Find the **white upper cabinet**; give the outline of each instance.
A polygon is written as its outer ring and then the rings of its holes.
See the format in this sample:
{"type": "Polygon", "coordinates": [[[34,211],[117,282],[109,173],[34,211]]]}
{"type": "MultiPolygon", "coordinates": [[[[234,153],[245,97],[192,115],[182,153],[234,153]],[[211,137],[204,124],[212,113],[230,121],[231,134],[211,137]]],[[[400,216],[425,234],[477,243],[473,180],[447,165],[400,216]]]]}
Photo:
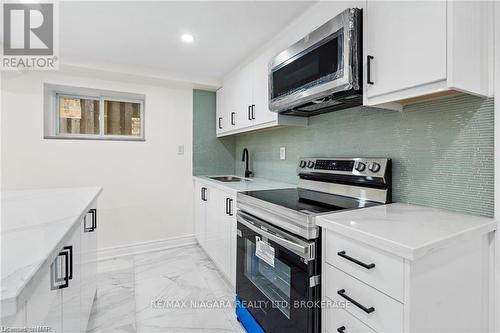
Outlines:
{"type": "Polygon", "coordinates": [[[366,72],[373,84],[367,83],[366,97],[374,97],[431,82],[435,82],[446,79],[446,2],[424,1],[420,2],[386,1],[371,1],[367,1],[366,37],[366,56],[372,56],[370,72],[366,72]]]}
{"type": "Polygon", "coordinates": [[[224,80],[223,87],[217,91],[217,118],[216,120],[217,136],[222,136],[260,129],[281,125],[307,126],[308,118],[301,118],[277,115],[279,114],[269,111],[268,104],[268,57],[261,56],[246,66],[235,72],[224,80]]]}
{"type": "Polygon", "coordinates": [[[216,134],[218,135],[227,129],[228,124],[227,123],[227,101],[225,98],[225,88],[223,87],[216,92],[216,134]]]}
{"type": "Polygon", "coordinates": [[[451,1],[385,1],[367,0],[364,16],[364,82],[365,89],[364,104],[374,106],[395,103],[394,107],[417,101],[422,98],[449,94],[457,91],[485,96],[489,94],[488,87],[489,80],[488,69],[489,56],[487,44],[489,33],[488,4],[484,2],[451,1]]]}

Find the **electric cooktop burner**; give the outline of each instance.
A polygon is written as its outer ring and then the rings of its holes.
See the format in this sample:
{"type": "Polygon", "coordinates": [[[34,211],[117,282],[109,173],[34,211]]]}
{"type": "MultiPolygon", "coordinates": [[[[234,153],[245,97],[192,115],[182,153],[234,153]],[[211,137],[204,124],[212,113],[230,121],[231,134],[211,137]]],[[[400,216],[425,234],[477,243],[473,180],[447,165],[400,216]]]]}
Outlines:
{"type": "Polygon", "coordinates": [[[377,205],[380,203],[363,200],[337,195],[329,194],[298,188],[291,188],[289,189],[265,190],[243,192],[245,195],[293,210],[299,212],[312,215],[350,209],[357,209],[377,205]]]}
{"type": "Polygon", "coordinates": [[[297,172],[299,179],[297,188],[240,192],[237,196],[238,214],[247,214],[300,237],[307,239],[313,239],[319,237],[319,228],[314,220],[320,215],[380,205],[391,202],[391,160],[387,158],[303,158],[298,162],[297,172]]]}

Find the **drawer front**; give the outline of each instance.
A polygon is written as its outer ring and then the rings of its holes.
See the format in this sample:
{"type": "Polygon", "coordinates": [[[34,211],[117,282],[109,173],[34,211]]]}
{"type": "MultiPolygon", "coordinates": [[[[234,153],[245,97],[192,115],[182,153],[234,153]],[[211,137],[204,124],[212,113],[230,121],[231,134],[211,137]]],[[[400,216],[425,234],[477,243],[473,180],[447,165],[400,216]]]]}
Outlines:
{"type": "Polygon", "coordinates": [[[324,320],[326,327],[322,331],[326,333],[375,333],[375,331],[370,328],[363,323],[358,319],[350,314],[346,311],[342,309],[329,308],[324,312],[325,314],[324,320]]]}
{"type": "Polygon", "coordinates": [[[404,288],[404,262],[402,258],[380,251],[374,248],[344,237],[329,231],[328,230],[325,239],[326,246],[325,261],[377,289],[403,302],[404,288]]]}
{"type": "Polygon", "coordinates": [[[379,332],[403,332],[403,304],[388,296],[330,265],[326,264],[324,268],[325,279],[326,283],[325,288],[325,296],[335,301],[350,301],[345,310],[354,316],[376,331],[379,332]],[[340,291],[344,296],[339,295],[340,291]]]}

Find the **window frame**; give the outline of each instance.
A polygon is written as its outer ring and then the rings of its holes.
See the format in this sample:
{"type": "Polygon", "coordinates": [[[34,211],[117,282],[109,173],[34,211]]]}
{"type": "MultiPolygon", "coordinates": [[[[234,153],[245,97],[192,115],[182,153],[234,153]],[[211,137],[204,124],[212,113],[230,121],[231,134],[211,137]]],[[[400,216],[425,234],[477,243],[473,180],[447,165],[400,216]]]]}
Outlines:
{"type": "MultiPolygon", "coordinates": [[[[68,139],[102,140],[133,141],[145,141],[145,112],[144,107],[145,103],[145,99],[140,99],[121,97],[119,93],[107,94],[103,92],[102,94],[83,94],[73,93],[61,90],[53,90],[53,96],[55,99],[53,117],[54,124],[53,122],[54,135],[50,136],[45,136],[45,138],[68,139]],[[61,133],[60,130],[60,97],[66,97],[84,99],[99,100],[99,134],[83,134],[61,133]],[[140,126],[141,136],[125,135],[120,135],[104,134],[104,117],[105,113],[104,106],[104,101],[109,101],[131,103],[139,104],[141,122],[140,126]],[[116,97],[111,95],[118,95],[116,97]]],[[[127,93],[123,93],[123,95],[127,95],[127,93]]]]}

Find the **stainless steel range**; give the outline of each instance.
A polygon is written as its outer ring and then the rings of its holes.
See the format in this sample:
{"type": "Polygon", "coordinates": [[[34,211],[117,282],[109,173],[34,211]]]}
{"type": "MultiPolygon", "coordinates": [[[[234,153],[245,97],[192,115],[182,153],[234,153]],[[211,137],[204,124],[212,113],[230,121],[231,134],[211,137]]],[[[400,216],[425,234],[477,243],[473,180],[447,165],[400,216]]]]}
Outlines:
{"type": "Polygon", "coordinates": [[[320,310],[315,303],[320,300],[320,229],[316,224],[316,217],[321,215],[384,204],[391,201],[391,160],[384,158],[304,158],[299,161],[297,171],[299,178],[298,187],[294,189],[265,190],[237,193],[237,216],[238,224],[237,249],[236,314],[248,332],[320,332],[320,310]]]}

